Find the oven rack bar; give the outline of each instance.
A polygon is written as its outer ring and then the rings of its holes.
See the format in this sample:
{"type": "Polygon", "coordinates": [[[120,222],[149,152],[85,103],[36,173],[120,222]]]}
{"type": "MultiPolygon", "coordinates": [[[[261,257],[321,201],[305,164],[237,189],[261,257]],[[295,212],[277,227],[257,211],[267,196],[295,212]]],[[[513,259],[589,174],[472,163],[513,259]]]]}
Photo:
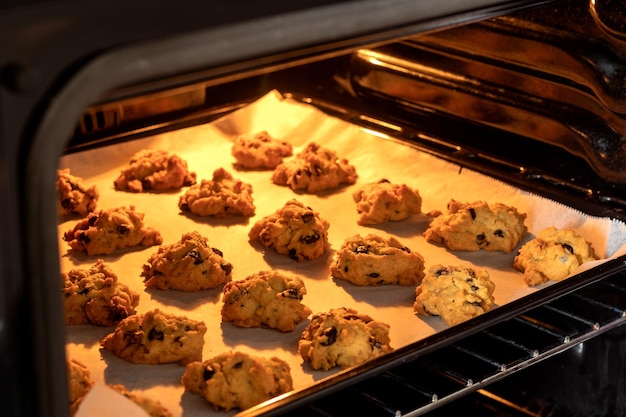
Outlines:
{"type": "MultiPolygon", "coordinates": [[[[619,271],[605,278],[537,306],[443,347],[406,361],[382,372],[295,408],[286,407],[283,413],[280,408],[267,415],[310,417],[337,417],[349,415],[366,415],[370,417],[414,417],[423,415],[470,394],[480,396],[482,401],[495,401],[486,389],[488,385],[555,355],[566,351],[601,334],[626,324],[626,271],[619,271]]],[[[499,406],[511,407],[509,416],[529,415],[517,405],[499,399],[499,406]]]]}

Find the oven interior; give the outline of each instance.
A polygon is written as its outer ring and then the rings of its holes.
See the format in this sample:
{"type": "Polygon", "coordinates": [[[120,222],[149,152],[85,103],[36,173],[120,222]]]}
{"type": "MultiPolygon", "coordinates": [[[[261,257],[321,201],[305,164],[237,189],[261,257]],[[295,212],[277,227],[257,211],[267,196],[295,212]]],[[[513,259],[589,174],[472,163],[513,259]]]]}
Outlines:
{"type": "MultiPolygon", "coordinates": [[[[626,31],[626,8],[611,1],[552,2],[500,16],[392,40],[294,61],[280,62],[246,71],[235,70],[217,77],[179,76],[126,85],[110,90],[83,111],[64,149],[69,154],[215,121],[273,91],[313,106],[330,115],[414,145],[425,152],[575,208],[588,215],[626,221],[626,105],[626,31]]],[[[351,415],[386,416],[448,415],[467,411],[486,416],[626,416],[626,333],[626,270],[620,257],[539,292],[367,364],[340,373],[313,386],[239,413],[243,416],[270,415],[328,416],[351,415]]]]}

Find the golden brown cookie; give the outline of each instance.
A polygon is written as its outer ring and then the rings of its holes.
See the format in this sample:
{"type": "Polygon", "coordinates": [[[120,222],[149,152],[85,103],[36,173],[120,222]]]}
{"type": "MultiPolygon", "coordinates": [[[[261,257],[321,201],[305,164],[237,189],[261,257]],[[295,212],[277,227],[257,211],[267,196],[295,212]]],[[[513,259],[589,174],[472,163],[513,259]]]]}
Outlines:
{"type": "Polygon", "coordinates": [[[183,234],[179,242],[159,247],[158,251],[152,255],[143,266],[141,275],[147,288],[166,290],[171,289],[183,291],[195,291],[215,288],[231,280],[233,267],[231,263],[225,261],[222,253],[219,249],[210,247],[206,238],[196,231],[183,234]]]}
{"type": "Polygon", "coordinates": [[[303,280],[296,276],[287,275],[277,271],[260,271],[241,280],[228,282],[224,287],[222,299],[223,303],[221,314],[223,322],[231,322],[238,327],[266,327],[276,329],[282,332],[291,332],[312,313],[310,308],[301,303],[306,291],[303,280]]]}
{"type": "Polygon", "coordinates": [[[292,390],[292,379],[289,365],[284,361],[276,357],[266,358],[253,356],[242,352],[226,352],[202,362],[193,362],[187,365],[181,381],[186,390],[199,395],[211,404],[216,411],[229,411],[236,408],[244,410],[274,397],[292,390]]]}
{"type": "Polygon", "coordinates": [[[191,187],[180,197],[178,205],[181,210],[190,212],[199,216],[213,216],[217,218],[223,218],[229,215],[240,215],[246,217],[252,217],[255,213],[255,207],[252,195],[253,190],[251,185],[243,182],[235,178],[223,168],[219,168],[213,172],[212,180],[202,180],[200,184],[197,184],[191,187]]]}
{"type": "Polygon", "coordinates": [[[355,184],[357,176],[355,168],[344,158],[339,158],[336,153],[311,141],[294,159],[282,163],[275,168],[272,179],[275,184],[289,186],[292,190],[312,193],[335,188],[344,184],[355,184]]]}
{"type": "Polygon", "coordinates": [[[99,197],[99,193],[96,186],[87,187],[84,182],[83,178],[75,176],[70,173],[70,169],[59,169],[57,172],[56,191],[57,197],[57,211],[60,216],[75,215],[86,216],[87,214],[96,210],[97,204],[99,197]]]}
{"type": "Polygon", "coordinates": [[[313,369],[328,370],[336,366],[346,368],[358,365],[392,351],[389,335],[389,325],[375,320],[368,315],[360,314],[351,308],[343,308],[332,309],[328,312],[313,314],[310,323],[303,332],[298,344],[298,352],[304,360],[309,362],[313,369]]]}
{"type": "Polygon", "coordinates": [[[75,226],[64,234],[63,238],[73,250],[87,253],[89,255],[109,255],[117,250],[140,246],[150,246],[162,244],[162,237],[159,231],[144,225],[144,214],[136,211],[135,207],[131,206],[102,210],[96,213],[91,213],[86,217],[78,222],[75,226]]]}
{"type": "Polygon", "coordinates": [[[493,294],[495,289],[495,285],[486,270],[473,268],[469,266],[453,266],[433,265],[427,272],[425,277],[415,291],[416,299],[413,307],[415,312],[420,315],[439,315],[445,323],[451,326],[468,320],[492,309],[494,302],[493,294]]]}
{"type": "Polygon", "coordinates": [[[188,170],[187,162],[175,154],[164,150],[141,150],[134,155],[130,160],[127,167],[122,170],[118,178],[114,182],[115,190],[134,192],[158,191],[175,190],[183,187],[192,185],[196,183],[196,174],[188,170]]]}
{"type": "Polygon", "coordinates": [[[65,325],[80,325],[91,324],[101,326],[114,326],[125,318],[134,314],[139,301],[139,294],[119,281],[117,275],[100,259],[88,269],[73,269],[66,273],[61,274],[64,284],[62,291],[63,296],[65,325]]]}
{"type": "Polygon", "coordinates": [[[447,213],[436,216],[429,225],[428,229],[424,232],[424,236],[428,242],[444,244],[447,248],[453,251],[476,251],[480,250],[510,252],[514,250],[526,233],[527,229],[524,223],[526,215],[518,212],[516,208],[507,206],[501,203],[490,204],[480,201],[465,204],[451,199],[447,208],[447,213]]]}
{"type": "Polygon", "coordinates": [[[389,284],[408,285],[419,285],[424,275],[424,259],[420,254],[411,250],[392,237],[384,237],[372,234],[366,236],[356,235],[345,240],[340,249],[336,252],[334,261],[330,267],[330,273],[334,278],[345,279],[356,285],[365,286],[369,285],[376,286],[389,284]]]}
{"type": "Polygon", "coordinates": [[[385,179],[376,182],[367,184],[358,191],[353,194],[353,198],[356,204],[356,208],[359,215],[357,222],[360,225],[372,225],[384,223],[391,221],[398,221],[406,219],[412,215],[421,213],[422,200],[418,191],[404,184],[394,184],[385,179]]]}
{"type": "Polygon", "coordinates": [[[549,280],[560,281],[572,274],[579,266],[586,262],[598,259],[592,246],[573,229],[558,229],[554,227],[548,227],[540,232],[536,237],[525,244],[519,249],[518,254],[514,259],[513,266],[518,270],[524,273],[524,281],[530,286],[539,285],[549,280]]]}
{"type": "Polygon", "coordinates": [[[275,249],[278,254],[284,254],[297,261],[310,260],[319,258],[329,249],[328,234],[329,222],[321,217],[318,212],[296,200],[292,199],[276,212],[257,221],[250,230],[248,236],[251,241],[259,241],[263,246],[275,249]]]}
{"type": "Polygon", "coordinates": [[[201,360],[204,343],[204,335],[207,330],[206,326],[203,322],[190,319],[184,316],[175,316],[156,309],[143,314],[133,315],[121,321],[114,330],[102,339],[100,344],[103,348],[112,352],[119,357],[131,363],[148,364],[178,363],[184,365],[193,361],[201,360]]]}
{"type": "Polygon", "coordinates": [[[151,417],[173,417],[173,414],[159,401],[153,398],[130,391],[120,384],[108,384],[108,386],[132,401],[140,407],[151,417]]]}
{"type": "Polygon", "coordinates": [[[293,152],[291,144],[273,138],[267,131],[263,131],[253,134],[247,134],[241,135],[236,139],[231,151],[237,162],[236,167],[244,169],[273,169],[281,163],[285,157],[291,156],[293,152]]]}
{"type": "Polygon", "coordinates": [[[74,415],[83,399],[94,385],[89,369],[82,363],[74,359],[66,360],[67,370],[69,405],[70,415],[74,415]]]}

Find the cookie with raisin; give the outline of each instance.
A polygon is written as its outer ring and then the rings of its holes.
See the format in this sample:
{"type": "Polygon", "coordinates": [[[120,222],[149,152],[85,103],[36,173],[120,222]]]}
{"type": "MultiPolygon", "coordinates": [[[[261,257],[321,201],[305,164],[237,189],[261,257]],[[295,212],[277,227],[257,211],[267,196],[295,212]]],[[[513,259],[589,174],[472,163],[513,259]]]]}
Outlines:
{"type": "Polygon", "coordinates": [[[156,399],[127,389],[124,385],[118,384],[108,384],[109,387],[138,405],[142,410],[146,412],[149,417],[173,417],[173,415],[161,402],[156,399]]]}
{"type": "Polygon", "coordinates": [[[293,155],[292,145],[287,142],[279,140],[273,137],[266,131],[262,131],[257,133],[240,135],[234,142],[231,152],[236,160],[236,167],[242,169],[273,169],[283,162],[283,158],[293,155]]]}
{"type": "Polygon", "coordinates": [[[204,338],[207,328],[204,322],[193,320],[185,316],[179,316],[166,313],[158,309],[154,309],[143,314],[137,314],[124,319],[115,327],[114,331],[105,336],[99,343],[104,349],[129,362],[137,364],[154,364],[177,363],[185,365],[191,362],[201,360],[204,343],[204,338]]]}
{"type": "Polygon", "coordinates": [[[57,199],[57,211],[60,216],[76,215],[85,216],[89,213],[96,210],[99,197],[99,192],[95,184],[89,187],[85,183],[83,178],[71,174],[69,169],[59,169],[57,172],[56,191],[57,199]]]}
{"type": "Polygon", "coordinates": [[[195,231],[183,234],[179,242],[159,247],[157,252],[152,255],[142,267],[141,275],[147,288],[166,290],[195,291],[215,288],[231,280],[232,276],[233,265],[225,260],[222,252],[218,249],[210,246],[207,238],[195,231]]]}
{"type": "Polygon", "coordinates": [[[493,306],[495,285],[485,269],[475,269],[469,266],[451,266],[435,265],[430,267],[421,283],[415,290],[416,297],[413,308],[418,315],[427,316],[431,315],[440,316],[447,325],[452,326],[470,319],[491,310],[493,306]]]}
{"type": "Polygon", "coordinates": [[[266,358],[236,351],[223,353],[202,362],[198,361],[187,364],[181,382],[186,391],[199,395],[212,405],[215,410],[228,412],[234,409],[244,410],[294,389],[290,366],[282,359],[275,357],[266,358]]]}
{"type": "Polygon", "coordinates": [[[187,162],[174,153],[160,149],[153,150],[141,150],[132,156],[127,166],[121,170],[120,174],[114,182],[115,190],[139,193],[143,192],[177,190],[185,186],[189,186],[196,183],[196,173],[189,170],[187,162]]]}
{"type": "Polygon", "coordinates": [[[446,213],[439,213],[430,223],[428,228],[423,235],[428,242],[444,244],[451,251],[500,251],[508,253],[513,251],[527,232],[527,228],[525,224],[526,214],[520,213],[514,208],[501,203],[489,204],[483,201],[478,201],[471,203],[463,203],[451,200],[448,204],[446,213]]]}
{"type": "Polygon", "coordinates": [[[224,218],[228,215],[238,215],[246,217],[250,217],[254,215],[256,210],[252,196],[253,190],[251,185],[235,178],[223,168],[219,168],[214,171],[211,181],[203,179],[200,183],[189,188],[179,199],[178,207],[185,212],[190,212],[199,216],[213,216],[217,218],[224,218]]]}
{"type": "Polygon", "coordinates": [[[358,365],[392,351],[389,334],[390,327],[385,323],[376,320],[365,314],[361,314],[350,308],[341,307],[322,313],[317,313],[312,316],[309,324],[303,332],[298,343],[298,352],[305,361],[315,370],[328,370],[336,366],[346,368],[358,365]]]}
{"type": "Polygon", "coordinates": [[[515,256],[513,264],[514,268],[524,273],[523,279],[530,287],[550,281],[560,281],[571,275],[583,263],[599,259],[591,244],[587,241],[573,229],[558,229],[554,227],[548,227],[537,234],[537,236],[523,245],[515,256]]]}
{"type": "Polygon", "coordinates": [[[271,180],[276,184],[290,187],[293,191],[313,193],[336,188],[342,185],[354,184],[357,178],[356,169],[349,163],[347,159],[338,157],[337,153],[314,142],[311,142],[291,160],[283,162],[275,168],[271,180]]]}
{"type": "Polygon", "coordinates": [[[118,276],[113,271],[103,260],[100,259],[88,269],[73,269],[66,273],[62,273],[63,287],[64,320],[66,325],[81,325],[90,324],[100,326],[112,326],[124,319],[136,313],[135,309],[139,302],[140,295],[118,280],[118,276]]]}
{"type": "Polygon", "coordinates": [[[318,212],[296,200],[292,199],[274,213],[266,216],[256,222],[248,233],[250,241],[259,241],[264,247],[272,248],[279,254],[284,254],[297,261],[311,260],[319,258],[329,250],[330,246],[328,239],[329,222],[320,216],[318,212]]]}
{"type": "Polygon", "coordinates": [[[356,205],[357,212],[359,216],[357,222],[360,225],[373,225],[380,224],[392,221],[398,221],[406,219],[412,215],[421,213],[422,199],[418,191],[405,184],[398,184],[392,183],[385,178],[377,182],[366,184],[359,190],[352,195],[356,205]]]}
{"type": "Polygon", "coordinates": [[[424,258],[418,253],[403,245],[395,237],[384,237],[373,234],[369,234],[364,237],[360,235],[352,236],[344,241],[340,249],[335,253],[334,260],[330,267],[330,273],[334,278],[343,279],[360,286],[375,286],[391,284],[410,286],[419,284],[424,276],[424,258]]]}
{"type": "Polygon", "coordinates": [[[145,214],[135,210],[135,206],[107,209],[92,213],[78,222],[73,228],[64,233],[63,238],[73,250],[87,253],[87,255],[109,255],[118,250],[137,247],[147,247],[162,244],[162,237],[159,231],[144,225],[145,214]]]}
{"type": "Polygon", "coordinates": [[[276,329],[282,332],[291,332],[311,314],[311,309],[302,303],[306,290],[304,283],[301,278],[276,271],[261,271],[247,277],[242,280],[232,281],[226,284],[223,290],[221,316],[223,322],[231,322],[238,327],[263,327],[276,329]]]}

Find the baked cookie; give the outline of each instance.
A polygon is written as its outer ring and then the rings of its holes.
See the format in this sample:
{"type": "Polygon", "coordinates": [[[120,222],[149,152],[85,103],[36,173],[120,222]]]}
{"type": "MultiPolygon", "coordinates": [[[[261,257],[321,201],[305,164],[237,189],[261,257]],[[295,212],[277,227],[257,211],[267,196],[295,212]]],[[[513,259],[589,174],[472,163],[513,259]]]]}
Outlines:
{"type": "Polygon", "coordinates": [[[219,249],[210,247],[206,238],[196,231],[183,234],[179,242],[159,247],[158,251],[152,255],[142,267],[142,275],[147,288],[166,290],[171,289],[185,291],[195,291],[215,288],[231,280],[233,267],[231,263],[225,261],[222,253],[219,249]]]}
{"type": "Polygon", "coordinates": [[[87,187],[84,182],[83,178],[71,175],[70,169],[59,169],[57,172],[56,191],[57,199],[57,211],[60,216],[75,215],[86,216],[87,214],[96,210],[99,193],[96,186],[87,187]]]}
{"type": "Polygon", "coordinates": [[[187,162],[175,154],[164,150],[141,150],[134,155],[130,160],[126,168],[122,170],[119,176],[114,182],[114,186],[116,190],[123,191],[136,192],[176,190],[196,183],[196,173],[188,170],[187,162]]]}
{"type": "Polygon", "coordinates": [[[513,267],[524,273],[524,281],[530,286],[539,285],[549,280],[560,281],[572,274],[579,266],[586,262],[598,259],[592,246],[573,229],[558,229],[554,227],[548,227],[540,232],[535,238],[529,241],[520,248],[517,255],[514,259],[513,267]]]}
{"type": "Polygon", "coordinates": [[[255,214],[255,206],[252,197],[253,190],[251,185],[236,179],[222,167],[214,171],[212,180],[202,180],[200,184],[195,185],[186,190],[185,194],[180,197],[178,205],[181,210],[190,212],[199,216],[213,216],[217,218],[223,218],[230,214],[250,217],[255,214]]]}
{"type": "Polygon", "coordinates": [[[68,359],[66,362],[67,369],[68,391],[70,415],[74,415],[83,399],[94,385],[89,369],[82,363],[74,359],[68,359]]]}
{"type": "Polygon", "coordinates": [[[273,169],[281,163],[285,157],[291,156],[293,152],[291,144],[276,139],[271,136],[265,130],[257,133],[241,135],[236,139],[232,149],[232,154],[237,161],[236,166],[243,169],[273,169]]]}
{"type": "Polygon", "coordinates": [[[477,251],[481,249],[488,251],[500,251],[508,253],[514,250],[527,232],[527,228],[524,223],[526,215],[518,212],[516,208],[507,206],[501,203],[490,204],[480,201],[465,204],[452,200],[448,204],[447,213],[443,214],[439,213],[430,223],[428,229],[424,232],[424,236],[428,242],[444,244],[448,249],[455,251],[477,251]]]}
{"type": "Polygon", "coordinates": [[[165,313],[157,309],[148,312],[131,316],[121,321],[112,332],[103,338],[100,343],[103,348],[112,352],[119,357],[129,362],[139,364],[150,364],[177,363],[184,365],[193,361],[201,360],[204,343],[204,338],[207,328],[204,322],[193,320],[183,316],[177,316],[165,313]]]}
{"type": "Polygon", "coordinates": [[[385,238],[374,234],[370,234],[366,236],[356,235],[345,240],[340,248],[335,254],[335,259],[330,268],[330,274],[335,278],[344,279],[356,285],[365,286],[369,285],[376,286],[390,284],[409,285],[419,285],[424,275],[424,259],[420,254],[411,250],[392,237],[385,238]]]}
{"type": "Polygon", "coordinates": [[[304,283],[300,277],[283,274],[277,271],[262,271],[249,276],[242,280],[232,281],[225,285],[223,291],[221,315],[223,322],[231,322],[238,327],[264,327],[276,329],[282,332],[291,332],[311,314],[311,309],[301,303],[306,291],[304,283]]]}
{"type": "Polygon", "coordinates": [[[311,141],[294,159],[282,163],[275,168],[272,179],[275,184],[288,186],[294,191],[313,193],[338,187],[343,184],[355,184],[357,176],[355,168],[344,158],[339,158],[336,153],[311,141]]]}
{"type": "Polygon", "coordinates": [[[187,391],[200,395],[213,406],[216,411],[229,411],[236,408],[244,410],[274,397],[292,390],[292,378],[289,365],[284,361],[276,357],[266,358],[253,356],[242,352],[226,352],[202,362],[198,361],[188,364],[181,379],[182,384],[187,391]]]}
{"type": "Polygon", "coordinates": [[[434,315],[439,315],[447,325],[452,326],[477,316],[492,309],[494,302],[493,294],[495,289],[495,285],[486,270],[476,270],[468,266],[451,266],[435,265],[430,267],[421,283],[415,290],[416,298],[413,308],[416,313],[423,316],[434,315]]]}
{"type": "Polygon", "coordinates": [[[73,269],[66,273],[61,274],[64,284],[62,291],[63,296],[65,325],[82,325],[89,324],[101,326],[114,326],[122,320],[134,314],[140,298],[139,294],[131,289],[126,285],[118,281],[118,276],[100,259],[88,269],[73,269]]]}
{"type": "Polygon", "coordinates": [[[322,256],[330,247],[328,240],[328,234],[329,222],[321,217],[318,212],[296,200],[292,199],[276,212],[261,219],[254,224],[248,235],[250,241],[259,241],[263,246],[275,249],[278,254],[284,254],[297,261],[316,259],[322,256]]]}
{"type": "Polygon", "coordinates": [[[109,255],[117,250],[139,246],[150,246],[162,244],[162,235],[156,230],[143,224],[144,214],[136,211],[135,207],[131,206],[102,210],[96,213],[91,213],[80,221],[70,230],[64,233],[63,239],[69,244],[70,248],[76,251],[85,252],[89,255],[109,255]]]}
{"type": "Polygon", "coordinates": [[[172,413],[156,399],[130,391],[120,384],[108,384],[109,387],[121,394],[139,406],[151,417],[173,417],[172,413]]]}
{"type": "Polygon", "coordinates": [[[421,213],[422,198],[417,190],[411,188],[405,184],[394,184],[384,178],[379,181],[367,184],[358,191],[353,194],[353,198],[356,204],[356,208],[359,215],[357,222],[360,225],[371,225],[403,220],[414,214],[421,213]]]}
{"type": "Polygon", "coordinates": [[[375,320],[368,315],[360,314],[353,309],[342,307],[343,308],[332,309],[326,313],[318,313],[313,315],[309,324],[303,332],[298,344],[298,352],[304,360],[309,362],[313,369],[328,370],[336,366],[346,368],[358,365],[394,350],[390,345],[389,325],[375,320]]]}

